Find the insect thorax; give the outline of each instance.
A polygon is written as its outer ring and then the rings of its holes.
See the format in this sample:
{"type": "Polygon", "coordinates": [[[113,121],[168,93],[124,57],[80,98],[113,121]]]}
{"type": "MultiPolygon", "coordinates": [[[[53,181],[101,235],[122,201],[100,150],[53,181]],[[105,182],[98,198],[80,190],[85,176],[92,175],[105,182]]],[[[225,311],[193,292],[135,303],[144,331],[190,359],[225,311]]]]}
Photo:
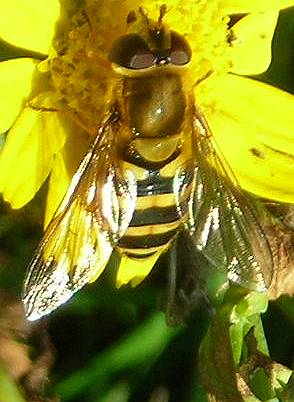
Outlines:
{"type": "Polygon", "coordinates": [[[124,88],[124,98],[127,104],[127,110],[130,124],[138,137],[146,137],[151,138],[160,137],[164,137],[176,134],[181,128],[185,113],[186,101],[182,86],[182,81],[179,74],[163,72],[158,71],[158,73],[145,75],[138,77],[125,79],[124,88]]]}
{"type": "Polygon", "coordinates": [[[121,100],[122,99],[123,116],[129,132],[129,138],[128,147],[134,149],[144,158],[149,161],[163,162],[167,161],[170,157],[184,141],[184,131],[187,108],[187,96],[183,88],[182,78],[180,74],[169,71],[165,71],[159,67],[157,72],[142,75],[135,77],[125,77],[123,80],[121,100]]]}

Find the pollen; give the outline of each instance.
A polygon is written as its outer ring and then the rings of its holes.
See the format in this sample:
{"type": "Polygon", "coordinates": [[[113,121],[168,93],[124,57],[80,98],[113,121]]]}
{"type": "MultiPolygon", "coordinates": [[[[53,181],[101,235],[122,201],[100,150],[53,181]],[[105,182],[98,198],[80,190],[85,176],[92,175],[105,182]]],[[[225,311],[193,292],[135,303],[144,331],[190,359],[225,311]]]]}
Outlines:
{"type": "Polygon", "coordinates": [[[53,50],[47,62],[48,68],[51,75],[51,80],[54,87],[57,100],[62,103],[66,109],[82,117],[83,124],[90,129],[94,126],[98,124],[98,116],[103,116],[103,110],[108,108],[110,84],[110,77],[111,69],[106,65],[101,65],[100,60],[107,60],[107,56],[100,37],[93,27],[86,8],[81,8],[73,16],[69,17],[66,22],[62,21],[62,24],[53,42],[53,50]]]}

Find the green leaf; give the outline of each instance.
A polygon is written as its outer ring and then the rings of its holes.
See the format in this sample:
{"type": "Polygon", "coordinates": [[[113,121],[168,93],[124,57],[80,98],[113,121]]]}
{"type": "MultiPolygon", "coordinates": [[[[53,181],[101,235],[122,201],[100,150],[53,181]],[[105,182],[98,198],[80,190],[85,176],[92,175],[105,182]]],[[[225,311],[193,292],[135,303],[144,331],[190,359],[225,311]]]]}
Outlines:
{"type": "Polygon", "coordinates": [[[25,402],[25,400],[22,396],[17,386],[9,374],[3,363],[0,360],[0,402],[25,402]]]}
{"type": "Polygon", "coordinates": [[[121,382],[114,385],[103,398],[98,401],[103,402],[128,402],[130,392],[129,387],[126,383],[121,383],[121,382]]]}
{"type": "Polygon", "coordinates": [[[251,330],[253,332],[258,351],[267,354],[268,350],[261,323],[260,314],[266,310],[267,306],[267,296],[262,293],[252,292],[236,286],[229,289],[225,297],[223,304],[219,307],[200,348],[200,361],[199,365],[202,382],[207,391],[216,398],[215,401],[231,402],[258,401],[250,391],[246,390],[247,395],[245,400],[241,393],[240,389],[246,385],[238,372],[238,368],[248,352],[245,339],[251,330]]]}
{"type": "Polygon", "coordinates": [[[62,401],[66,401],[73,397],[75,397],[84,391],[93,384],[99,384],[103,385],[105,381],[109,381],[114,376],[116,372],[144,363],[149,360],[158,357],[165,347],[170,341],[179,331],[179,329],[167,327],[163,313],[156,313],[148,320],[138,328],[137,328],[103,353],[95,357],[86,368],[76,372],[57,385],[55,391],[62,396],[62,401]]]}
{"type": "Polygon", "coordinates": [[[280,401],[283,402],[293,402],[294,400],[294,374],[293,372],[284,390],[281,394],[280,397],[280,401]]]}
{"type": "Polygon", "coordinates": [[[292,402],[293,384],[286,386],[291,374],[290,369],[274,361],[270,358],[261,320],[260,314],[266,311],[268,302],[266,294],[248,291],[239,287],[232,287],[226,294],[223,304],[218,308],[207,334],[202,343],[200,351],[200,371],[202,382],[208,393],[210,400],[216,402],[276,402],[280,401],[279,396],[284,395],[283,401],[292,402]]]}

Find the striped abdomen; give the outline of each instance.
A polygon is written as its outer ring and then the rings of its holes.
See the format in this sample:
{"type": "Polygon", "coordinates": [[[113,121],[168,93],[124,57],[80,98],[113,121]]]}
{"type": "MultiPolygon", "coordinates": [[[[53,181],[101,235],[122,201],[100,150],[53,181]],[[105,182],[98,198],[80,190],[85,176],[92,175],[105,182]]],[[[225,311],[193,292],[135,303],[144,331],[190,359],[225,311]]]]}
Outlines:
{"type": "Polygon", "coordinates": [[[133,217],[125,234],[120,240],[118,245],[122,252],[131,257],[142,258],[152,255],[157,252],[163,252],[177,233],[181,221],[178,215],[175,199],[173,192],[173,177],[161,177],[159,171],[156,171],[151,173],[148,179],[138,181],[137,202],[135,211],[133,217]]]}

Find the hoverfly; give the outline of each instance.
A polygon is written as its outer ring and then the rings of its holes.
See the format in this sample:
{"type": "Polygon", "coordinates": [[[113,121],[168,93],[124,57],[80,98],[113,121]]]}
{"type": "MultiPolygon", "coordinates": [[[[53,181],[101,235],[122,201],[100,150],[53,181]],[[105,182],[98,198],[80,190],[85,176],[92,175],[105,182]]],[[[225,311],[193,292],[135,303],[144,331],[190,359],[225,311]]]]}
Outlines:
{"type": "Polygon", "coordinates": [[[213,266],[225,270],[229,280],[259,291],[264,291],[271,281],[272,259],[270,247],[259,223],[254,205],[249,197],[241,191],[229,168],[218,153],[207,123],[196,105],[193,92],[193,84],[189,78],[189,66],[192,55],[190,47],[184,36],[168,28],[163,22],[165,6],[161,6],[159,20],[151,20],[141,8],[137,14],[141,21],[141,31],[124,34],[114,44],[108,58],[118,79],[113,92],[113,101],[108,113],[99,124],[96,137],[74,176],[62,203],[48,227],[30,267],[25,281],[23,298],[28,319],[33,320],[47,314],[68,300],[73,294],[87,283],[95,281],[107,264],[113,250],[128,259],[130,264],[145,264],[150,271],[159,256],[169,249],[180,232],[187,231],[192,242],[213,266]]]}

